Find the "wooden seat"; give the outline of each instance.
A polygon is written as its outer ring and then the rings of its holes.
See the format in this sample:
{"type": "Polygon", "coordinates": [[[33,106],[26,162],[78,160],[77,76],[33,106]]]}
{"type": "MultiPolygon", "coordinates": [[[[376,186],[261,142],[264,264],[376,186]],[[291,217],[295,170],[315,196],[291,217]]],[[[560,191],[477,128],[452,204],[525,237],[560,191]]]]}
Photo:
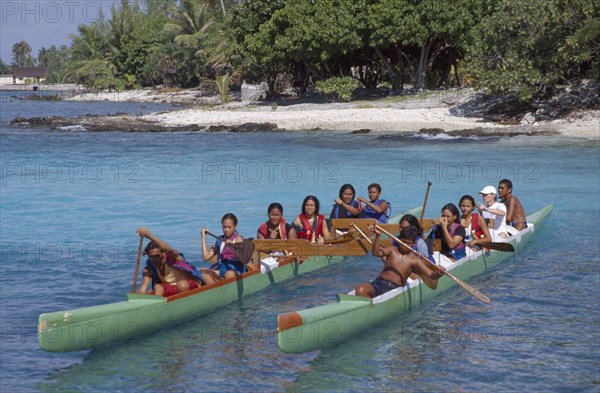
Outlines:
{"type": "Polygon", "coordinates": [[[442,248],[442,244],[441,239],[433,239],[433,243],[431,247],[431,252],[440,252],[442,248]]]}
{"type": "Polygon", "coordinates": [[[484,219],[487,224],[492,241],[494,241],[495,237],[495,233],[494,224],[495,223],[494,219],[490,218],[486,218],[484,219]]]}
{"type": "Polygon", "coordinates": [[[430,231],[433,227],[435,225],[433,220],[435,219],[431,218],[424,218],[422,224],[423,233],[426,233],[430,231]]]}

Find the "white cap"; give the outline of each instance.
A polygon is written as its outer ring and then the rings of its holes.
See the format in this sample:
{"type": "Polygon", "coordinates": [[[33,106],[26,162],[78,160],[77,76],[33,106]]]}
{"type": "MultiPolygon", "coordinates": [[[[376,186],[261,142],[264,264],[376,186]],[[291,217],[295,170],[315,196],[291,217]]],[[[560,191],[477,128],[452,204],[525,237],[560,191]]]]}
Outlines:
{"type": "Polygon", "coordinates": [[[496,188],[494,186],[488,185],[489,186],[485,186],[479,193],[480,194],[497,194],[496,188]]]}

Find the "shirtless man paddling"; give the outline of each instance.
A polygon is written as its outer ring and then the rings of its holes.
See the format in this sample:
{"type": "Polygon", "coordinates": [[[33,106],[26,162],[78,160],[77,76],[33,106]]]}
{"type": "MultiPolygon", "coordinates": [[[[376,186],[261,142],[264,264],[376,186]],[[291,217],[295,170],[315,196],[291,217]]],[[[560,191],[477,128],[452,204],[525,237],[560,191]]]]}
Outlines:
{"type": "MultiPolygon", "coordinates": [[[[358,285],[355,291],[356,295],[371,298],[376,297],[391,290],[405,285],[407,280],[411,273],[416,273],[428,287],[436,290],[439,278],[443,274],[444,268],[440,266],[436,266],[432,264],[428,264],[419,257],[415,255],[406,247],[401,244],[397,247],[393,246],[382,246],[380,243],[380,237],[381,231],[373,225],[368,229],[376,234],[372,249],[372,254],[381,258],[384,263],[384,268],[377,278],[369,282],[358,285]]],[[[407,227],[402,230],[399,237],[408,247],[413,247],[417,239],[418,231],[415,227],[407,227]]]]}

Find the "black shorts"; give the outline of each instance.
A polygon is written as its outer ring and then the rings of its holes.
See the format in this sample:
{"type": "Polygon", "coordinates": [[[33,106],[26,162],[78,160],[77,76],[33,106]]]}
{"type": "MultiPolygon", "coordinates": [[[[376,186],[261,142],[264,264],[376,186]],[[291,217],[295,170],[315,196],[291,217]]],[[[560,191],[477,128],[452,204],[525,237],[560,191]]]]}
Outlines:
{"type": "Polygon", "coordinates": [[[373,297],[376,297],[385,293],[389,291],[399,287],[400,286],[390,281],[384,279],[380,277],[377,277],[377,278],[369,282],[373,290],[373,297]]]}

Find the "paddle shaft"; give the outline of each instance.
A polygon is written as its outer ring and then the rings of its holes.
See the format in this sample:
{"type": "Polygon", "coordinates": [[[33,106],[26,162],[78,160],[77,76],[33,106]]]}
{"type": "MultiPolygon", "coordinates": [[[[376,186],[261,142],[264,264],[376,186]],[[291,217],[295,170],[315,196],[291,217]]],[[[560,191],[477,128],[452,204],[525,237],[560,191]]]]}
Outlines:
{"type": "Polygon", "coordinates": [[[135,272],[133,284],[132,293],[136,293],[137,284],[137,280],[139,272],[139,268],[140,264],[142,251],[143,242],[143,238],[144,237],[140,236],[137,259],[135,272]]]}
{"type": "MultiPolygon", "coordinates": [[[[481,301],[485,303],[490,303],[490,299],[485,295],[481,293],[477,290],[456,277],[448,271],[444,270],[443,273],[453,280],[459,285],[481,301]]],[[[429,260],[429,259],[407,245],[398,238],[391,233],[377,225],[375,227],[379,229],[379,230],[409,249],[413,253],[421,258],[429,267],[438,270],[434,263],[429,260]]]]}
{"type": "Polygon", "coordinates": [[[422,209],[421,217],[420,218],[419,224],[422,228],[423,224],[423,221],[427,203],[429,191],[432,184],[429,180],[427,183],[427,186],[426,193],[422,209]]]}
{"type": "Polygon", "coordinates": [[[225,241],[223,240],[226,240],[222,237],[214,234],[208,231],[206,231],[206,235],[207,234],[219,240],[225,241]]]}
{"type": "Polygon", "coordinates": [[[366,234],[354,223],[350,224],[362,235],[365,239],[366,240],[372,245],[373,243],[370,238],[368,238],[366,234]]]}

